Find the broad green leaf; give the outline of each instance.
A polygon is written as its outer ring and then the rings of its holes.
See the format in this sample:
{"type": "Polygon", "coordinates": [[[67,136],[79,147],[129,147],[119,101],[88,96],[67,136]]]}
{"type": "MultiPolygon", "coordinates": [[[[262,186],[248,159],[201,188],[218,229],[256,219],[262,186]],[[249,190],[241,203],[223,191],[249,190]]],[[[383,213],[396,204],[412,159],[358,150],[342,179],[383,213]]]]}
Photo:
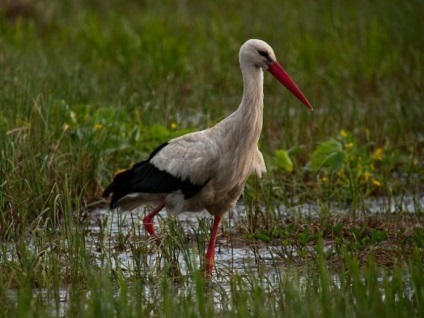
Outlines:
{"type": "Polygon", "coordinates": [[[92,117],[92,121],[95,123],[113,123],[116,119],[116,109],[112,107],[101,107],[97,109],[96,110],[92,117]]]}
{"type": "Polygon", "coordinates": [[[343,152],[343,148],[342,143],[334,139],[331,139],[319,145],[316,150],[312,153],[310,165],[312,169],[316,171],[322,168],[326,168],[333,172],[335,172],[344,166],[344,162],[345,156],[343,152]]]}
{"type": "Polygon", "coordinates": [[[256,239],[259,240],[266,242],[270,242],[271,241],[271,237],[269,235],[262,233],[256,233],[252,236],[256,239]]]}
{"type": "Polygon", "coordinates": [[[282,169],[287,172],[292,172],[293,170],[293,163],[290,158],[287,151],[286,150],[278,149],[280,150],[276,150],[275,154],[274,163],[275,168],[280,169],[282,169]]]}
{"type": "Polygon", "coordinates": [[[150,136],[156,139],[162,140],[163,139],[167,139],[170,137],[171,133],[165,126],[157,124],[156,124],[149,127],[146,132],[150,136]]]}

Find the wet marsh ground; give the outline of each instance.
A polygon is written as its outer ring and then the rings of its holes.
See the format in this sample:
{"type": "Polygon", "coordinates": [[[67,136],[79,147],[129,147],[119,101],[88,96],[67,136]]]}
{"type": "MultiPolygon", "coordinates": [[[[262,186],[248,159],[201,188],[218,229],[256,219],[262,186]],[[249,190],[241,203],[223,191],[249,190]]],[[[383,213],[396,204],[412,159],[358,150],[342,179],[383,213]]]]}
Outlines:
{"type": "Polygon", "coordinates": [[[117,0],[97,1],[28,1],[15,1],[12,7],[0,4],[0,296],[0,316],[100,316],[305,317],[421,316],[424,311],[423,248],[424,114],[422,89],[424,82],[424,33],[421,14],[424,10],[422,1],[358,1],[342,5],[335,1],[283,3],[273,1],[193,3],[169,1],[126,2],[117,0]],[[131,212],[108,211],[100,192],[117,171],[145,158],[154,147],[172,137],[211,126],[239,106],[242,87],[237,55],[240,46],[247,38],[260,38],[272,45],[279,60],[315,107],[311,113],[265,74],[264,128],[260,144],[269,171],[262,179],[250,178],[239,206],[224,219],[217,243],[217,263],[211,280],[205,279],[199,272],[212,219],[205,214],[168,217],[163,212],[155,225],[164,242],[158,247],[150,242],[139,220],[150,207],[131,212]]]}

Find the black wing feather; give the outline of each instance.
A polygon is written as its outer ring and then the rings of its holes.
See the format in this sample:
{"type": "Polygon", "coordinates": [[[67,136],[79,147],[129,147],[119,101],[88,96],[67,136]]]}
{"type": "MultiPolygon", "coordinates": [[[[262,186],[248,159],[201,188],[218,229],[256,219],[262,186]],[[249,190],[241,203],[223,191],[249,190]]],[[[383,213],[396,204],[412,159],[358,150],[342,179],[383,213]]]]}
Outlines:
{"type": "Polygon", "coordinates": [[[169,144],[165,142],[153,151],[147,160],[135,164],[131,168],[116,175],[113,181],[104,191],[102,196],[107,197],[112,193],[113,193],[110,205],[111,209],[116,207],[119,200],[127,195],[134,193],[170,193],[176,191],[181,190],[184,195],[184,199],[189,199],[199,192],[200,190],[207,182],[200,185],[191,183],[189,180],[183,180],[180,178],[174,176],[166,171],[160,170],[149,162],[162,148],[169,144]]]}

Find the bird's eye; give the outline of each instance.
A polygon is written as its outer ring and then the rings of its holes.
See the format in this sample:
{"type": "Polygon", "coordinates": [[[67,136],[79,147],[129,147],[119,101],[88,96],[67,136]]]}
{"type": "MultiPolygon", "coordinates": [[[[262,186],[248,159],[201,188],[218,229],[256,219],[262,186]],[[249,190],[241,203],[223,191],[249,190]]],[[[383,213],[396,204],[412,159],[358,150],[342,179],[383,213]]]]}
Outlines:
{"type": "Polygon", "coordinates": [[[270,58],[268,52],[266,51],[258,50],[258,52],[259,54],[267,59],[268,59],[270,58]]]}
{"type": "Polygon", "coordinates": [[[274,61],[273,60],[270,56],[268,51],[262,50],[258,50],[258,53],[265,58],[268,64],[270,64],[274,61]]]}

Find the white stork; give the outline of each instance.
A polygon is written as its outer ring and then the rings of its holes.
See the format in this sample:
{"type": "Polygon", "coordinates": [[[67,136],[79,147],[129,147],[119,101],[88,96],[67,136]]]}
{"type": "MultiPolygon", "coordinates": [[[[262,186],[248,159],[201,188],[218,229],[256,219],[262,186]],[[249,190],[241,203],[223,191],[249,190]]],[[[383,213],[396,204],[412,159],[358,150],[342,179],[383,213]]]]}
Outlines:
{"type": "Polygon", "coordinates": [[[157,235],[153,227],[153,218],[165,207],[172,213],[208,211],[214,218],[210,239],[204,261],[204,269],[207,275],[211,275],[213,269],[216,238],[220,221],[224,214],[234,207],[250,174],[254,172],[260,177],[266,170],[263,157],[257,146],[263,123],[263,69],[268,71],[302,102],[312,110],[312,106],[276,59],[273,49],[262,40],[250,39],[240,47],[239,60],[243,78],[244,89],[241,104],[235,112],[211,128],[181,136],[164,143],[155,149],[146,160],[136,164],[131,168],[116,175],[113,181],[105,190],[103,194],[106,198],[113,192],[110,204],[111,209],[118,207],[130,210],[147,203],[153,204],[157,207],[149,214],[143,218],[143,224],[148,233],[158,241],[157,235]]]}

